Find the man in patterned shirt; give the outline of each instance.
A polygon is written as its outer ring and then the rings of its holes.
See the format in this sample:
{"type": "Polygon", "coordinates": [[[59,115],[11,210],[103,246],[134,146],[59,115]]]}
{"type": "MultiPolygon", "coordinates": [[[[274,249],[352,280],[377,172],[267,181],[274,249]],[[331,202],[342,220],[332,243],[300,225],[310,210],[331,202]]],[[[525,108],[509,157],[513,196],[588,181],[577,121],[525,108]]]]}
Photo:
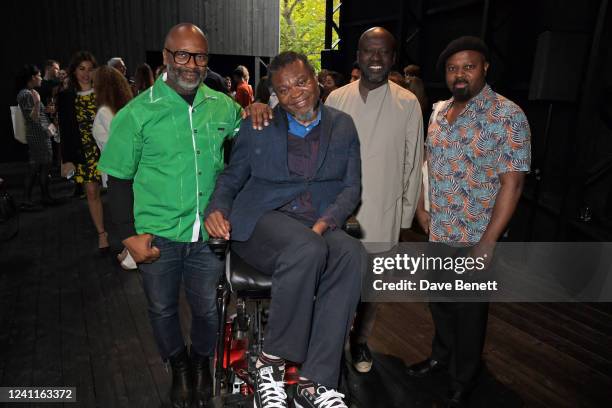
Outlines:
{"type": "MultiPolygon", "coordinates": [[[[443,243],[454,247],[469,247],[470,255],[476,257],[486,254],[490,261],[496,243],[507,227],[521,194],[525,175],[530,165],[530,132],[527,120],[521,109],[511,101],[493,91],[485,79],[489,66],[487,46],[477,37],[461,37],[451,42],[438,58],[438,68],[445,73],[446,82],[453,98],[436,104],[429,123],[426,150],[429,178],[428,194],[430,209],[426,211],[423,192],[416,213],[418,222],[429,235],[429,241],[443,243]]],[[[481,354],[483,349],[488,315],[488,303],[471,303],[448,302],[430,304],[435,330],[431,357],[410,367],[409,372],[412,376],[421,377],[448,368],[452,379],[448,403],[450,407],[465,406],[481,368],[481,354]]]]}

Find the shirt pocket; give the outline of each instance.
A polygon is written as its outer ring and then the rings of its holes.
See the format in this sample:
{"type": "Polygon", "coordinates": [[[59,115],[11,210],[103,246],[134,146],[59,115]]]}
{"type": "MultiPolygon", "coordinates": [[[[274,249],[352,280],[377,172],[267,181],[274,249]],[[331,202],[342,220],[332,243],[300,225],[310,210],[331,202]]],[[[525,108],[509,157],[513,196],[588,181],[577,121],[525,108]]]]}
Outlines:
{"type": "MultiPolygon", "coordinates": [[[[231,135],[233,131],[231,123],[222,121],[211,121],[206,124],[207,131],[199,136],[203,138],[202,142],[214,152],[222,152],[225,140],[231,135]]],[[[214,154],[213,156],[216,164],[222,163],[223,162],[221,154],[214,154]]]]}

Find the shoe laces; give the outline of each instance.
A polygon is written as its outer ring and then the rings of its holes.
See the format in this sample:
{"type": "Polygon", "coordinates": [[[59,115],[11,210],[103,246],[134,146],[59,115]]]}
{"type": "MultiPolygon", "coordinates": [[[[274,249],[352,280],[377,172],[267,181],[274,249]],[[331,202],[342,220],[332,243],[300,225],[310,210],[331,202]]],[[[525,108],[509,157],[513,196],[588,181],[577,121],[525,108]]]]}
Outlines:
{"type": "Polygon", "coordinates": [[[315,403],[317,407],[324,408],[347,408],[347,407],[343,400],[344,394],[337,392],[336,390],[330,389],[329,390],[325,387],[319,386],[317,390],[317,398],[315,399],[315,403]]]}
{"type": "Polygon", "coordinates": [[[259,368],[259,377],[262,379],[258,383],[257,391],[260,395],[262,405],[266,408],[287,408],[287,402],[286,404],[287,397],[284,386],[284,381],[276,381],[273,375],[274,369],[270,366],[259,368]]]}
{"type": "Polygon", "coordinates": [[[359,351],[359,355],[361,360],[368,360],[368,361],[372,359],[371,355],[367,346],[362,346],[359,351]]]}
{"type": "Polygon", "coordinates": [[[371,361],[372,357],[369,349],[367,345],[368,344],[363,345],[359,344],[360,345],[356,345],[353,347],[354,353],[354,360],[358,362],[365,361],[371,361]]]}

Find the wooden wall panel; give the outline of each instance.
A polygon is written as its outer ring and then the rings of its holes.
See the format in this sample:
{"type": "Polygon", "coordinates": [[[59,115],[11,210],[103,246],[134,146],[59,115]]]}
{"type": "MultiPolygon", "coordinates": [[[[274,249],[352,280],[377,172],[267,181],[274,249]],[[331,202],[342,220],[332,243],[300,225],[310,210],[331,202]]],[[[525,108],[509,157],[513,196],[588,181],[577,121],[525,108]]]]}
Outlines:
{"type": "Polygon", "coordinates": [[[205,27],[209,34],[210,52],[216,54],[262,56],[272,57],[279,52],[279,0],[227,0],[221,3],[217,0],[204,0],[202,3],[205,9],[205,27]]]}
{"type": "Polygon", "coordinates": [[[161,50],[167,29],[180,22],[193,22],[206,30],[209,34],[211,53],[237,55],[274,56],[278,51],[279,0],[39,0],[27,5],[20,0],[10,0],[4,7],[9,17],[8,26],[9,32],[21,37],[25,28],[31,28],[20,41],[8,41],[8,50],[13,57],[10,71],[16,72],[21,65],[27,62],[41,64],[47,58],[59,59],[63,66],[68,64],[71,54],[83,48],[94,53],[99,63],[105,63],[110,57],[119,56],[124,58],[130,70],[143,61],[147,50],[161,50]]]}
{"type": "Polygon", "coordinates": [[[4,63],[0,75],[10,80],[0,82],[0,90],[5,106],[0,127],[0,161],[21,160],[25,158],[25,148],[12,141],[12,128],[7,106],[15,103],[14,77],[25,63],[34,63],[42,67],[45,60],[51,58],[60,61],[61,67],[67,67],[71,57],[77,50],[87,50],[92,52],[100,64],[105,64],[109,58],[117,56],[124,58],[129,72],[133,73],[137,65],[146,61],[146,51],[161,51],[166,33],[172,26],[180,22],[193,22],[209,33],[210,53],[235,55],[272,56],[278,54],[279,20],[279,0],[34,0],[27,2],[23,0],[5,0],[2,4],[3,25],[7,40],[3,44],[4,63]]]}

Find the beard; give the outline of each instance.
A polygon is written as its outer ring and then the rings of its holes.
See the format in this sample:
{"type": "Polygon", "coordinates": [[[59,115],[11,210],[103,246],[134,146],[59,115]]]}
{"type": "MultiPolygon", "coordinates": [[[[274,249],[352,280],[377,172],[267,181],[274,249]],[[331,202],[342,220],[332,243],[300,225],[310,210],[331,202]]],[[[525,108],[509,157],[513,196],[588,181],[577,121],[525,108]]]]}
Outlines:
{"type": "Polygon", "coordinates": [[[302,113],[296,113],[294,116],[298,121],[306,123],[314,120],[316,116],[316,113],[314,108],[302,113]]]}
{"type": "Polygon", "coordinates": [[[452,94],[454,99],[460,102],[464,102],[468,100],[473,96],[469,88],[469,84],[465,81],[455,81],[452,88],[452,94]],[[463,88],[458,88],[456,85],[460,83],[467,85],[463,88]]]}
{"type": "Polygon", "coordinates": [[[365,79],[366,81],[371,83],[374,84],[379,84],[386,81],[388,77],[390,70],[384,70],[380,72],[376,73],[373,73],[369,72],[367,66],[362,68],[361,69],[361,78],[365,79]]]}
{"type": "Polygon", "coordinates": [[[296,119],[300,122],[305,123],[311,122],[315,120],[318,112],[319,106],[320,95],[316,94],[314,99],[315,101],[314,105],[306,111],[292,113],[295,119],[296,119]]]}
{"type": "Polygon", "coordinates": [[[202,83],[206,76],[206,71],[202,72],[201,70],[197,69],[191,69],[171,64],[166,65],[168,78],[180,88],[186,91],[190,92],[196,89],[202,83]],[[190,74],[195,74],[195,78],[192,80],[188,80],[184,79],[184,75],[189,73],[190,74]]]}

